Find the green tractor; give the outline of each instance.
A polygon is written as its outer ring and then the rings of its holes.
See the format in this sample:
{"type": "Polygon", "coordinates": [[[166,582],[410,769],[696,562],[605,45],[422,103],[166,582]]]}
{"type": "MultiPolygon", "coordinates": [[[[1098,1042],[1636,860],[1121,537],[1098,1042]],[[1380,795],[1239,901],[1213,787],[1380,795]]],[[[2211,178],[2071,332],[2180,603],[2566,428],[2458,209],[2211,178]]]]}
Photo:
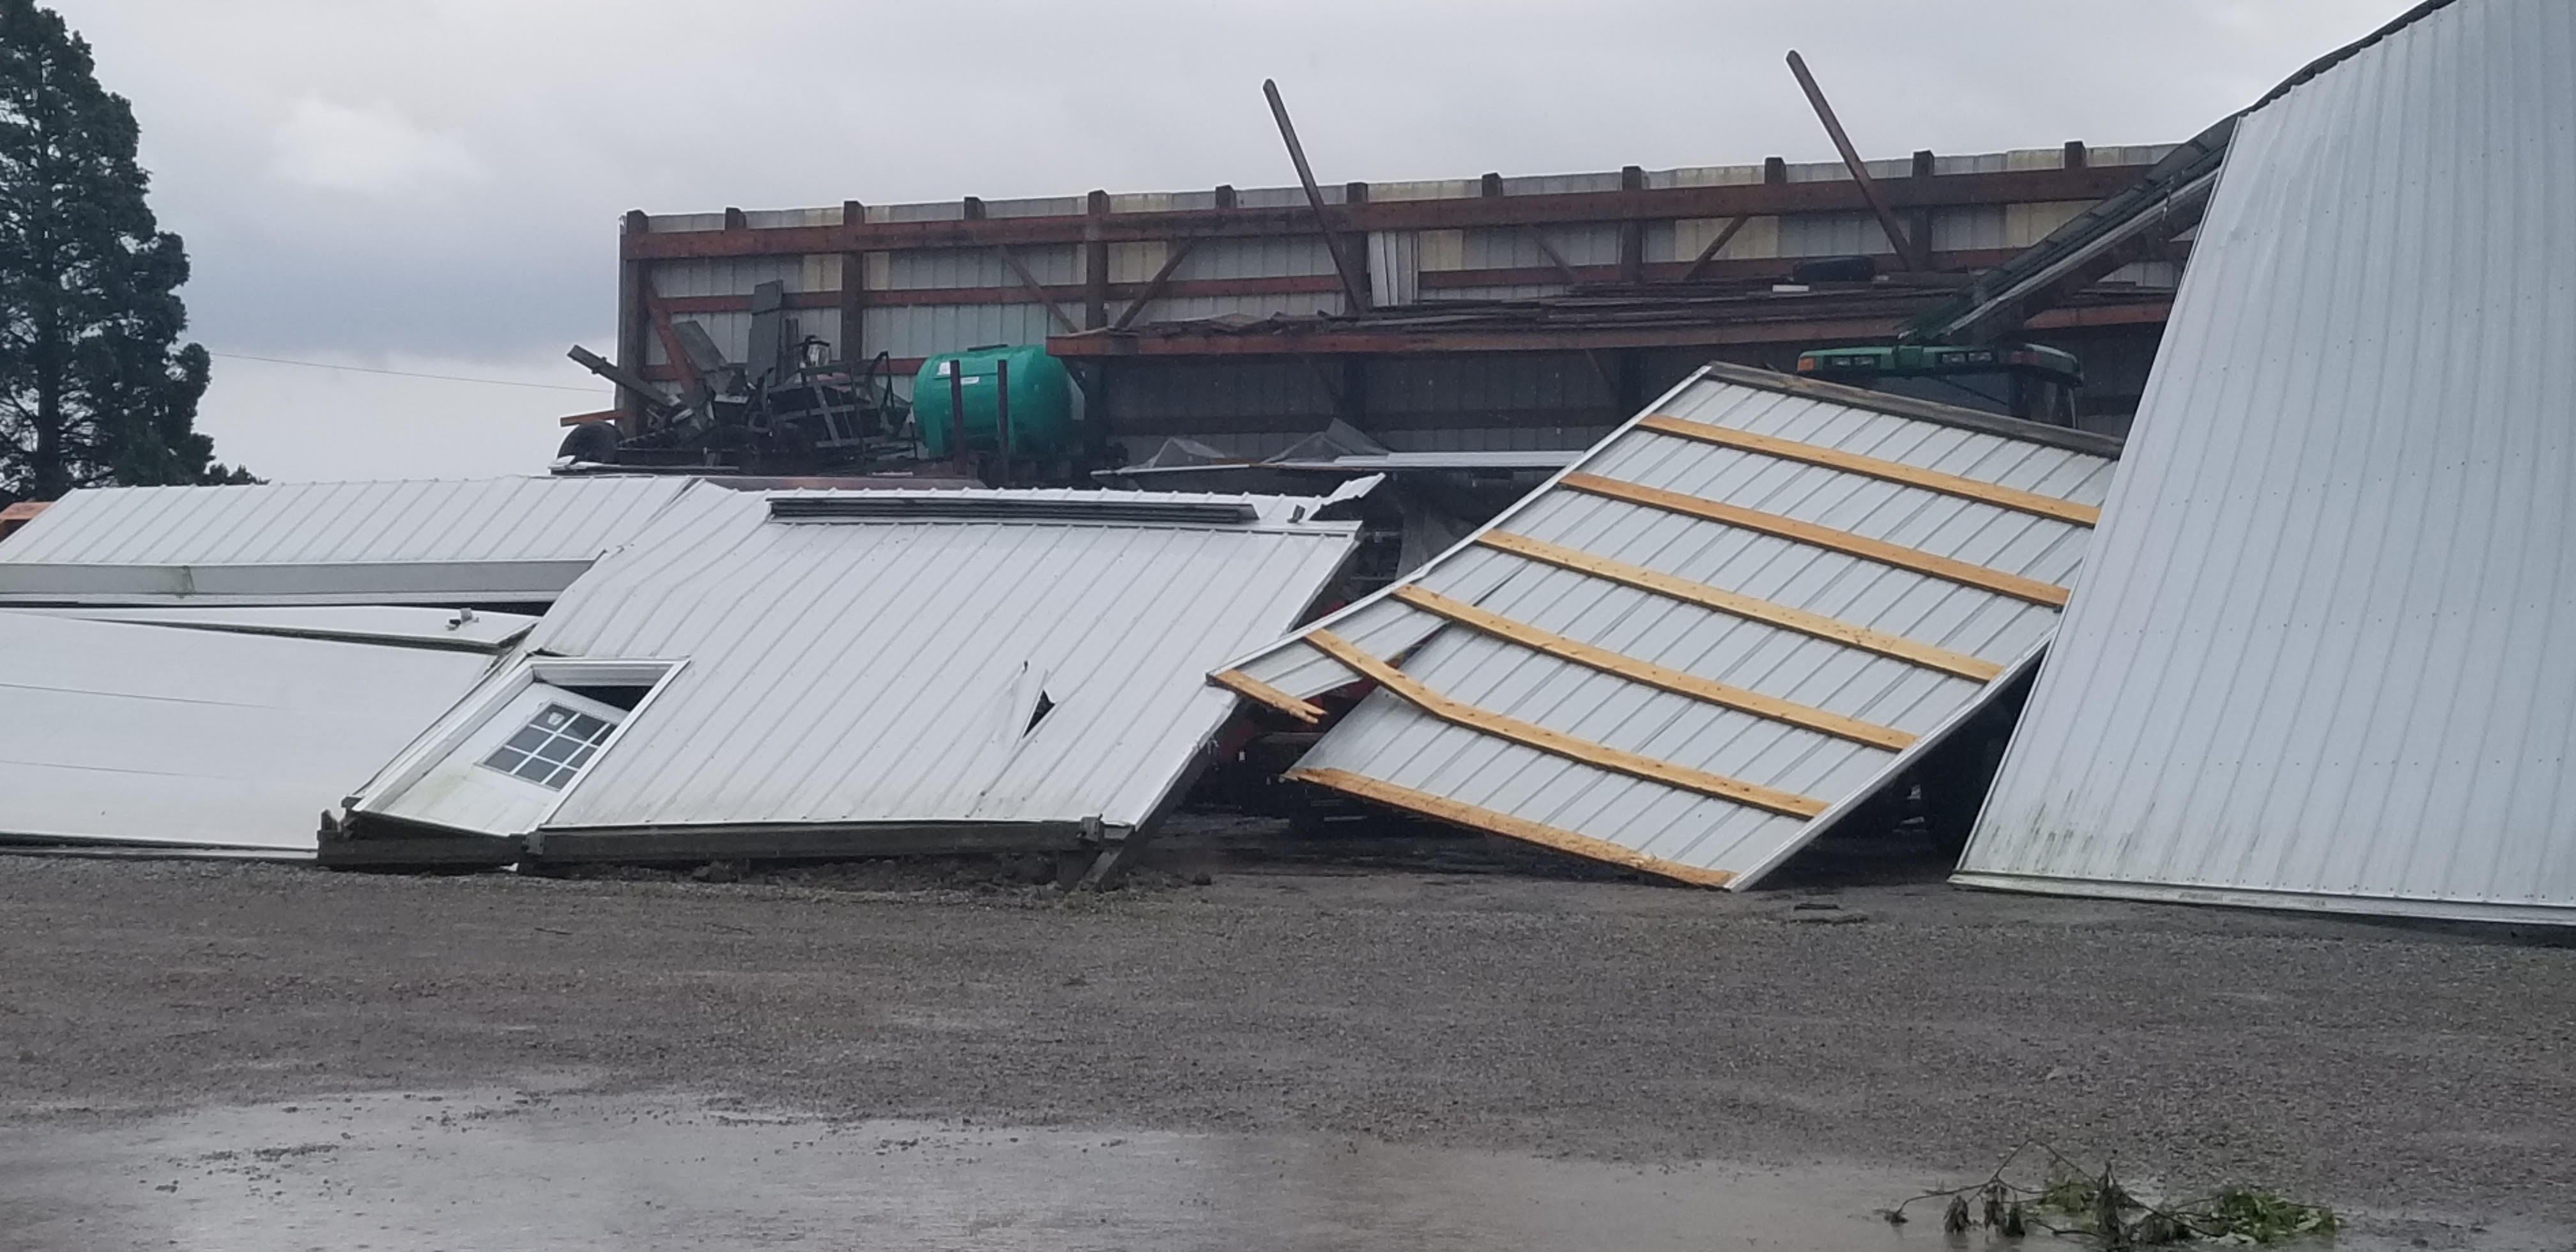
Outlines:
{"type": "Polygon", "coordinates": [[[1996,343],[1976,346],[1913,344],[1816,348],[1801,353],[1795,366],[1798,375],[1962,406],[2065,427],[2075,426],[2075,394],[2084,381],[2078,358],[2062,350],[2029,343],[1996,343]]]}

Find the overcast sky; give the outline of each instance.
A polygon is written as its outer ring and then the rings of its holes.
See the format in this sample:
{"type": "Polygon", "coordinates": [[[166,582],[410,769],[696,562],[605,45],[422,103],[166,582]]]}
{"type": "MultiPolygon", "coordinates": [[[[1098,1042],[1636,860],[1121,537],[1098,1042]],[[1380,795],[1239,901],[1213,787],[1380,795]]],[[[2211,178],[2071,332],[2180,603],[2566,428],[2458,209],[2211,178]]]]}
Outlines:
{"type": "Polygon", "coordinates": [[[93,45],[104,84],[134,101],[160,221],[187,238],[193,336],[219,354],[201,420],[224,458],[285,479],[539,472],[554,447],[556,415],[606,407],[611,397],[561,354],[573,341],[611,349],[618,214],[835,204],[1281,184],[1294,180],[1257,88],[1265,75],[1279,79],[1322,178],[1380,180],[1817,159],[1833,155],[1781,59],[1802,49],[1866,156],[2179,140],[2248,102],[2309,59],[2383,24],[2405,0],[1583,0],[1308,0],[1304,3],[824,3],[817,0],[63,0],[58,8],[93,45]],[[509,387],[271,364],[263,357],[574,388],[509,387]]]}

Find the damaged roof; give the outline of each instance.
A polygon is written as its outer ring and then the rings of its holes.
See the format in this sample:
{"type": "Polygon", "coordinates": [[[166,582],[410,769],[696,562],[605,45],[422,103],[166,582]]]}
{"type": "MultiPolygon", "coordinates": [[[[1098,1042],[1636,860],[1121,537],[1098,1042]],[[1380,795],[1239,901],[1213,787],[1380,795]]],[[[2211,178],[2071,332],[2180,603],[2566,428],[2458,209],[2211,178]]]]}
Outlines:
{"type": "MultiPolygon", "coordinates": [[[[632,712],[592,714],[621,726],[546,812],[531,841],[551,857],[667,836],[757,839],[802,830],[853,836],[935,827],[961,846],[973,846],[970,828],[1142,826],[1185,787],[1237,700],[1203,682],[1209,668],[1295,625],[1356,547],[1357,522],[1315,520],[1328,499],[1104,491],[747,492],[694,490],[570,588],[529,640],[539,655],[602,662],[645,659],[664,667],[632,712]]],[[[441,825],[440,811],[378,796],[359,807],[441,825]]]]}
{"type": "Polygon", "coordinates": [[[1490,524],[1398,583],[1213,675],[1213,680],[1311,721],[1313,696],[1365,680],[1377,688],[1324,735],[1290,776],[1434,817],[1699,884],[1746,887],[1894,777],[2034,662],[2056,623],[2112,476],[2116,439],[1734,366],[1710,365],[1490,524]]]}
{"type": "Polygon", "coordinates": [[[486,677],[500,648],[430,648],[245,632],[200,620],[185,628],[0,610],[0,689],[8,693],[0,730],[0,839],[51,843],[161,846],[245,850],[299,858],[314,853],[316,815],[366,778],[486,677]]]}
{"type": "Polygon", "coordinates": [[[688,479],[644,477],[510,478],[114,488],[75,491],[55,502],[0,546],[0,604],[212,605],[525,603],[551,600],[605,550],[632,536],[691,485],[688,479]]]}

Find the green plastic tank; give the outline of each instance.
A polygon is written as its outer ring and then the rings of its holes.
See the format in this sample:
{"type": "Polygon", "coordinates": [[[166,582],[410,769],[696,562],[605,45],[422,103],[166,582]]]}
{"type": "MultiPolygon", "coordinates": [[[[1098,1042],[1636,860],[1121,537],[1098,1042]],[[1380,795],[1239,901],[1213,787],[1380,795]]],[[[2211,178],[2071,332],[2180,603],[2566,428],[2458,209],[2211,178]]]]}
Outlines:
{"type": "Polygon", "coordinates": [[[998,453],[1001,449],[997,379],[1006,364],[1011,451],[1014,457],[1049,458],[1072,455],[1085,445],[1084,398],[1063,363],[1047,355],[1043,347],[995,345],[930,356],[915,378],[912,411],[919,438],[929,459],[951,457],[952,370],[958,377],[963,398],[965,443],[969,452],[998,453]]]}

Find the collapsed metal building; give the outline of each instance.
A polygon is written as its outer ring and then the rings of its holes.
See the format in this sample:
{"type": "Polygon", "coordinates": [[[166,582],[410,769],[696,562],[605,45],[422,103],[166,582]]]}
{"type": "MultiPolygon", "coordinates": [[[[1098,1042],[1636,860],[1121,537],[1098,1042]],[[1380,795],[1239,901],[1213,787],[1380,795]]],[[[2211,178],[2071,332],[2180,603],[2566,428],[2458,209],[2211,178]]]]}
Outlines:
{"type": "Polygon", "coordinates": [[[2502,922],[2576,922],[2576,824],[2563,801],[2576,735],[2576,673],[2563,642],[2576,619],[2576,571],[2566,556],[2576,510],[2576,249],[2561,226],[2576,185],[2576,9],[2558,0],[2434,0],[2287,83],[2244,118],[2209,210],[2209,246],[2181,290],[2174,326],[2090,561],[1961,866],[1958,882],[2041,892],[2502,922]]]}
{"type": "MultiPolygon", "coordinates": [[[[620,241],[617,365],[653,386],[678,392],[703,358],[778,365],[794,345],[909,394],[914,371],[934,355],[989,344],[1039,344],[1077,370],[1112,466],[1184,437],[1232,458],[1268,457],[1339,420],[1396,452],[1580,450],[1710,359],[1787,370],[1810,347],[1891,342],[1903,327],[1957,299],[1975,275],[2028,252],[2107,198],[2135,191],[2172,146],[2050,148],[1846,163],[1763,163],[1561,175],[1366,182],[1297,186],[874,205],[626,216],[620,241]],[[1801,266],[1829,258],[1863,261],[1806,276],[1801,266]]],[[[1985,335],[2005,330],[2080,358],[2086,377],[2074,424],[2116,435],[2136,406],[2188,245],[2180,216],[1985,335]]],[[[621,392],[621,409],[612,415],[634,426],[647,402],[621,392]]]]}
{"type": "Polygon", "coordinates": [[[1308,617],[1356,548],[1357,521],[1325,518],[1373,485],[1302,497],[1048,490],[759,490],[694,477],[619,477],[120,489],[74,492],[0,545],[0,681],[16,714],[0,726],[0,844],[259,855],[354,866],[1018,851],[1080,854],[1106,868],[1204,769],[1238,699],[1205,683],[1206,670],[1308,617]],[[494,600],[543,610],[542,618],[494,609],[494,600]]]}

